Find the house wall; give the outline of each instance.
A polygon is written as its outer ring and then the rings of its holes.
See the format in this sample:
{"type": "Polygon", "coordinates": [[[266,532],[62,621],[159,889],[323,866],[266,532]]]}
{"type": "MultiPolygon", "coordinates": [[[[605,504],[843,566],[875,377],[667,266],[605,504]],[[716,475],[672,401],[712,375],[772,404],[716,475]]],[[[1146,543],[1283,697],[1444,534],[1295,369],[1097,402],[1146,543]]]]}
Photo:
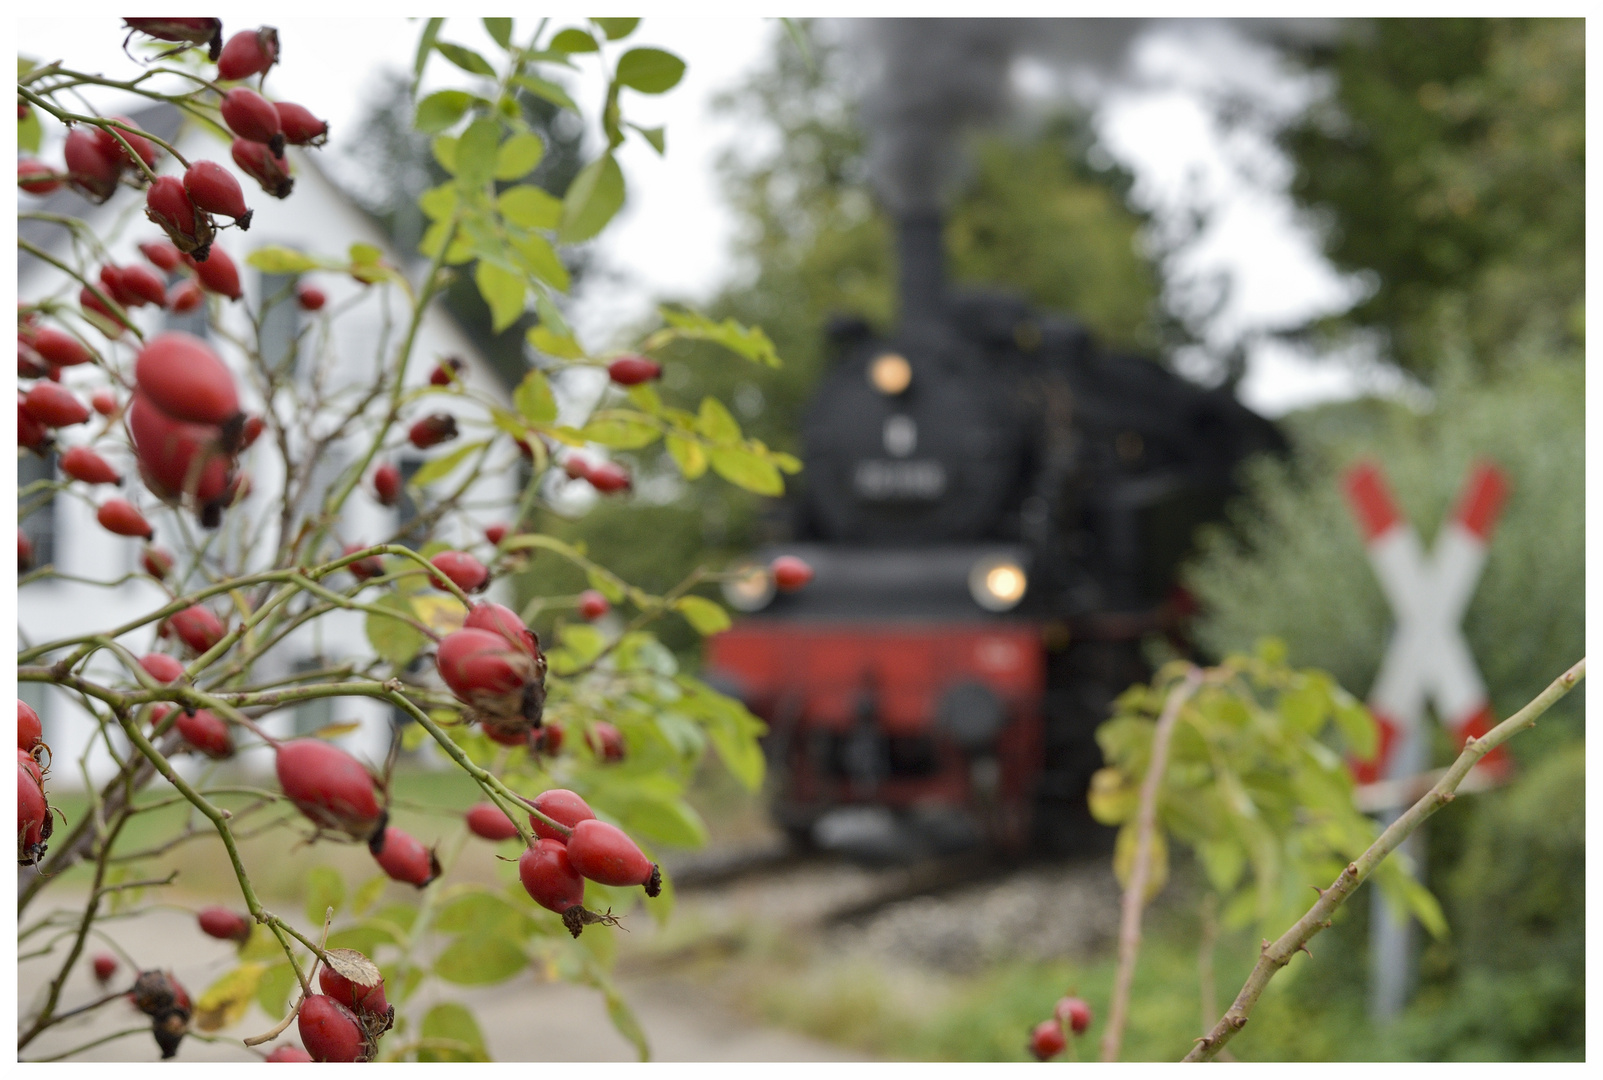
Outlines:
{"type": "MultiPolygon", "coordinates": [[[[234,171],[255,214],[250,230],[221,229],[217,243],[239,264],[246,301],[221,304],[224,333],[209,342],[236,372],[247,411],[260,412],[262,402],[228,336],[253,337],[250,316],[262,303],[262,275],[244,261],[257,247],[279,244],[338,259],[357,241],[381,247],[391,265],[409,265],[389,248],[382,233],[312,165],[310,154],[290,148],[297,185],[288,200],[274,200],[235,168],[223,143],[196,131],[178,145],[186,157],[215,160],[234,171]]],[[[316,272],[306,277],[329,295],[324,313],[344,311],[333,323],[329,384],[355,393],[371,385],[381,349],[391,357],[406,329],[407,307],[396,291],[362,285],[344,274],[316,272]]],[[[18,593],[18,617],[23,643],[35,643],[123,624],[167,602],[159,585],[138,574],[113,590],[56,578],[34,582],[18,593]]],[[[95,508],[109,493],[78,485],[55,498],[56,568],[64,573],[104,581],[136,573],[142,542],[110,534],[95,521],[95,508]]],[[[53,783],[64,788],[82,786],[81,757],[93,781],[110,776],[115,764],[104,744],[91,745],[92,721],[70,694],[33,684],[18,691],[39,709],[54,756],[53,783]]],[[[284,479],[270,437],[266,435],[242,457],[242,469],[251,476],[252,494],[244,504],[229,511],[215,541],[233,551],[255,543],[250,565],[266,567],[277,539],[277,507],[284,479]]],[[[453,320],[436,306],[424,315],[407,378],[408,387],[424,385],[438,358],[455,355],[468,363],[463,379],[472,388],[507,403],[510,396],[453,320]]],[[[262,661],[257,678],[281,674],[319,654],[331,663],[370,656],[361,613],[334,612],[301,631],[262,661]]],[[[125,191],[99,209],[73,195],[63,211],[88,219],[118,265],[143,261],[136,244],[159,235],[133,194],[125,191]]],[[[361,720],[361,728],[337,742],[375,764],[383,762],[390,735],[388,706],[359,699],[337,699],[299,714],[300,727],[361,720]]],[[[337,532],[347,543],[381,539],[397,528],[397,511],[379,506],[363,484],[346,503],[337,532]]],[[[75,305],[78,284],[52,267],[30,259],[19,266],[19,296],[54,295],[75,305]]],[[[135,481],[124,489],[157,528],[157,541],[175,549],[178,530],[202,534],[192,515],[180,522],[135,481]]],[[[517,491],[515,452],[508,445],[496,460],[507,465],[480,479],[468,499],[509,506],[517,491]]],[[[365,440],[347,437],[323,470],[328,479],[365,450],[365,440]]],[[[404,444],[405,423],[389,440],[396,462],[449,452],[463,439],[423,454],[404,444]]],[[[125,475],[137,476],[125,444],[108,438],[95,444],[125,475]]],[[[444,395],[407,408],[407,418],[433,411],[471,413],[444,395]]],[[[270,771],[270,756],[259,748],[226,768],[237,773],[270,771]]],[[[81,390],[105,384],[100,370],[67,369],[63,383],[81,390]]],[[[144,627],[119,640],[138,656],[157,647],[153,627],[144,627]]],[[[297,714],[285,710],[262,719],[264,729],[283,736],[297,730],[297,714]]],[[[170,315],[146,307],[133,314],[145,333],[162,329],[170,315]]],[[[454,543],[478,543],[477,554],[488,557],[481,531],[462,529],[440,537],[454,543]]],[[[61,446],[87,442],[98,427],[93,423],[61,432],[61,446]]],[[[122,681],[116,665],[100,653],[90,671],[122,681]]],[[[132,348],[113,345],[119,364],[131,365],[132,348]]],[[[181,769],[193,777],[208,763],[186,759],[181,769]]],[[[480,512],[479,527],[505,515],[480,512]]],[[[462,439],[486,437],[481,429],[466,429],[462,439]]],[[[419,757],[440,764],[431,745],[419,757]]],[[[30,199],[21,195],[18,208],[29,209],[30,199]]],[[[318,319],[302,313],[302,326],[318,319]]],[[[288,403],[279,415],[295,415],[288,403]]]]}

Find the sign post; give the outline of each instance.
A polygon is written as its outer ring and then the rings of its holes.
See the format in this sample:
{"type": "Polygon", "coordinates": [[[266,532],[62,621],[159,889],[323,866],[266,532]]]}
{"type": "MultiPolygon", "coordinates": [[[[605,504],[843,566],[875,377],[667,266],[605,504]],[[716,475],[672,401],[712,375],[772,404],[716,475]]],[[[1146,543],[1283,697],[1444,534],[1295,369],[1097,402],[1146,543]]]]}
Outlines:
{"type": "MultiPolygon", "coordinates": [[[[1473,468],[1449,522],[1444,527],[1428,560],[1417,532],[1401,516],[1377,464],[1363,461],[1346,472],[1342,485],[1364,536],[1368,556],[1396,618],[1396,625],[1367,703],[1379,726],[1379,746],[1375,759],[1355,764],[1355,776],[1362,783],[1406,778],[1427,771],[1430,740],[1423,724],[1427,700],[1459,746],[1496,725],[1482,678],[1459,626],[1484,566],[1489,538],[1509,489],[1504,473],[1486,462],[1473,468]]],[[[1395,916],[1378,891],[1372,889],[1370,1013],[1377,1020],[1389,1020],[1401,1010],[1411,992],[1414,963],[1412,920],[1395,916]]],[[[1500,779],[1510,766],[1501,746],[1476,765],[1485,773],[1500,779]]],[[[1400,849],[1419,875],[1424,871],[1421,833],[1416,832],[1400,849]]],[[[1388,825],[1406,806],[1387,807],[1379,818],[1388,825]]]]}

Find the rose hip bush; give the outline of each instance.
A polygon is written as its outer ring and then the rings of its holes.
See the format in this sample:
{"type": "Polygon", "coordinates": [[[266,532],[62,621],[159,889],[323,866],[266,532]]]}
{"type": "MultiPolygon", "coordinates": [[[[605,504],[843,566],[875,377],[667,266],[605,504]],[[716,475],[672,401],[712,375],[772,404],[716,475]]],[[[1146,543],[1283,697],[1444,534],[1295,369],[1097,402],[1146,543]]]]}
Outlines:
{"type": "MultiPolygon", "coordinates": [[[[70,253],[59,257],[19,238],[21,249],[71,278],[70,287],[19,303],[19,454],[60,453],[61,474],[20,490],[21,518],[57,497],[87,500],[116,543],[139,544],[139,573],[169,600],[120,625],[98,625],[90,608],[76,633],[50,641],[23,634],[18,681],[53,685],[76,702],[116,775],[87,789],[89,811],[68,819],[50,805],[54,773],[89,773],[89,761],[53,761],[34,712],[19,700],[19,933],[23,951],[50,957],[49,981],[20,988],[19,1052],[66,1019],[128,998],[146,1014],[162,1057],[178,1054],[186,1036],[233,1043],[268,1061],[485,1060],[485,1039],[471,1011],[452,1001],[413,1009],[425,980],[475,986],[508,981],[532,966],[599,989],[618,1028],[647,1053],[639,1028],[606,976],[607,934],[638,907],[666,919],[674,895],[652,846],[698,846],[706,829],[682,796],[709,749],[747,787],[761,783],[760,722],[682,670],[649,629],[654,619],[680,616],[705,635],[729,624],[724,608],[693,590],[719,577],[701,570],[661,597],[637,588],[569,546],[521,527],[563,485],[588,484],[604,497],[630,498],[631,467],[611,455],[662,444],[688,482],[708,472],[753,491],[777,495],[799,463],[748,438],[718,400],[677,407],[658,393],[662,347],[685,337],[719,342],[746,363],[779,363],[762,331],[665,308],[664,325],[624,353],[592,353],[564,320],[560,298],[570,284],[560,248],[596,237],[624,202],[626,184],[613,152],[629,137],[663,150],[662,133],[625,120],[630,95],[671,90],[685,65],[666,51],[627,44],[638,19],[602,19],[515,36],[513,19],[483,20],[500,53],[488,57],[442,38],[443,19],[426,22],[415,71],[442,57],[461,86],[422,96],[415,118],[451,179],[422,196],[424,270],[406,274],[368,244],[337,252],[257,246],[247,263],[298,283],[253,305],[218,235],[247,228],[264,199],[295,199],[296,158],[327,141],[317,102],[275,101],[271,75],[296,55],[273,27],[226,28],[216,18],[126,19],[134,77],[77,72],[64,61],[18,67],[21,217],[68,231],[70,253]],[[216,835],[238,889],[197,913],[194,934],[234,942],[240,963],[207,988],[184,988],[159,957],[109,923],[173,880],[160,864],[179,843],[216,835]],[[467,384],[460,360],[418,356],[424,311],[456,275],[471,274],[500,332],[532,309],[535,362],[507,401],[467,384]],[[526,94],[574,108],[555,75],[569,69],[606,79],[601,150],[559,199],[527,181],[545,150],[517,103],[526,94]],[[355,890],[328,866],[307,870],[305,912],[271,910],[257,893],[240,839],[275,832],[291,845],[359,845],[374,872],[355,890]],[[414,836],[389,819],[396,756],[427,742],[478,786],[477,805],[452,810],[447,835],[414,836]],[[377,700],[399,712],[386,761],[364,761],[331,742],[351,724],[281,740],[264,716],[333,697],[377,700]],[[79,90],[93,85],[167,104],[217,141],[252,184],[121,117],[99,116],[79,90]],[[370,382],[340,392],[325,376],[337,359],[328,326],[362,305],[381,305],[397,329],[374,344],[370,382]],[[87,221],[27,206],[60,186],[127,211],[143,262],[119,267],[87,221]],[[288,650],[331,615],[364,621],[367,655],[315,672],[291,667],[288,650]],[[580,566],[590,586],[582,596],[523,596],[515,609],[484,597],[541,558],[580,566]],[[384,507],[409,499],[416,512],[391,536],[347,536],[341,511],[359,488],[384,507]],[[200,825],[145,851],[117,846],[130,820],[182,802],[200,825]],[[560,417],[552,382],[574,367],[606,372],[611,388],[583,418],[560,417]],[[502,890],[452,879],[465,844],[497,843],[509,883],[502,890]],[[265,355],[262,327],[279,304],[296,305],[310,325],[285,357],[265,355]],[[86,869],[90,891],[41,914],[63,871],[86,869]],[[158,328],[163,311],[206,314],[210,340],[158,328]],[[505,506],[474,502],[481,478],[520,478],[505,506]],[[70,1001],[67,976],[91,970],[105,995],[70,1001]],[[267,1032],[238,1031],[251,1001],[281,1021],[267,1032]],[[405,484],[394,460],[403,444],[431,454],[405,484]],[[61,162],[34,157],[52,125],[65,128],[61,162]],[[260,780],[227,787],[213,770],[229,760],[260,780]],[[350,303],[326,288],[343,275],[364,286],[350,303]],[[349,461],[330,484],[313,485],[318,464],[349,461]],[[407,885],[408,903],[380,905],[390,882],[407,885]],[[275,480],[250,503],[252,472],[275,480]]],[[[19,532],[19,587],[59,575],[19,532]]],[[[781,586],[800,587],[809,572],[785,565],[781,586]]]]}

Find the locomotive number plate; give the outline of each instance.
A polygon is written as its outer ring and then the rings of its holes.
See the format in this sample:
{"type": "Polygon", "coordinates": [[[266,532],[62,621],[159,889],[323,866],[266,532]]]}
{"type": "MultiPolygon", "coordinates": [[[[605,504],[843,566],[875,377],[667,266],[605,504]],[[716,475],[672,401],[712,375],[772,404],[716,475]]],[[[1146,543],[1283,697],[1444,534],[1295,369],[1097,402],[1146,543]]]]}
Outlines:
{"type": "Polygon", "coordinates": [[[942,498],[947,488],[946,470],[940,462],[932,460],[866,460],[858,463],[854,475],[854,489],[860,500],[877,502],[898,501],[936,501],[942,498]]]}

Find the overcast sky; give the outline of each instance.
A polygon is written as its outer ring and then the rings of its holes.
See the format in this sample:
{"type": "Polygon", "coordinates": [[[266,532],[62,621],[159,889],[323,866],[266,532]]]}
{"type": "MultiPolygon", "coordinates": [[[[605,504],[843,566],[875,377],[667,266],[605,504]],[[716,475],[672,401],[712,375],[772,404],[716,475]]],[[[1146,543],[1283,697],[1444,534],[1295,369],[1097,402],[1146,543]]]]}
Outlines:
{"type": "MultiPolygon", "coordinates": [[[[1277,190],[1283,165],[1249,132],[1226,137],[1216,129],[1199,95],[1222,87],[1249,88],[1273,102],[1295,104],[1309,89],[1279,70],[1270,52],[1215,26],[1160,28],[1140,41],[1130,60],[1130,77],[1105,96],[1096,120],[1103,147],[1138,175],[1137,198],[1161,212],[1199,194],[1215,209],[1214,224],[1185,267],[1187,274],[1226,273],[1233,284],[1230,300],[1213,326],[1219,343],[1346,304],[1355,286],[1335,278],[1277,190]]],[[[733,219],[724,206],[713,169],[718,154],[743,135],[709,109],[712,97],[758,65],[777,31],[773,19],[651,17],[630,41],[666,47],[688,60],[689,72],[678,88],[659,99],[631,93],[626,112],[646,126],[667,123],[669,155],[661,160],[635,138],[620,153],[632,199],[600,243],[602,262],[620,273],[600,277],[580,303],[576,321],[595,346],[609,330],[647,311],[654,295],[706,297],[729,275],[733,219]]],[[[285,61],[268,76],[271,93],[306,105],[332,122],[331,156],[357,120],[380,67],[408,68],[422,22],[405,20],[287,18],[246,8],[226,21],[225,32],[270,21],[279,28],[285,61]]],[[[1273,415],[1321,399],[1350,396],[1362,385],[1385,385],[1334,366],[1312,364],[1280,347],[1254,347],[1242,394],[1248,404],[1273,415]]],[[[18,53],[48,60],[66,56],[84,68],[121,76],[136,69],[121,51],[120,19],[84,15],[64,20],[17,19],[18,53]]],[[[476,18],[447,22],[445,38],[485,50],[494,49],[476,18]]],[[[579,101],[593,118],[601,90],[594,66],[580,58],[579,101]]],[[[437,57],[430,62],[430,84],[450,85],[458,73],[437,57]]],[[[1050,96],[1057,88],[1019,71],[1020,89],[1050,96]]]]}

